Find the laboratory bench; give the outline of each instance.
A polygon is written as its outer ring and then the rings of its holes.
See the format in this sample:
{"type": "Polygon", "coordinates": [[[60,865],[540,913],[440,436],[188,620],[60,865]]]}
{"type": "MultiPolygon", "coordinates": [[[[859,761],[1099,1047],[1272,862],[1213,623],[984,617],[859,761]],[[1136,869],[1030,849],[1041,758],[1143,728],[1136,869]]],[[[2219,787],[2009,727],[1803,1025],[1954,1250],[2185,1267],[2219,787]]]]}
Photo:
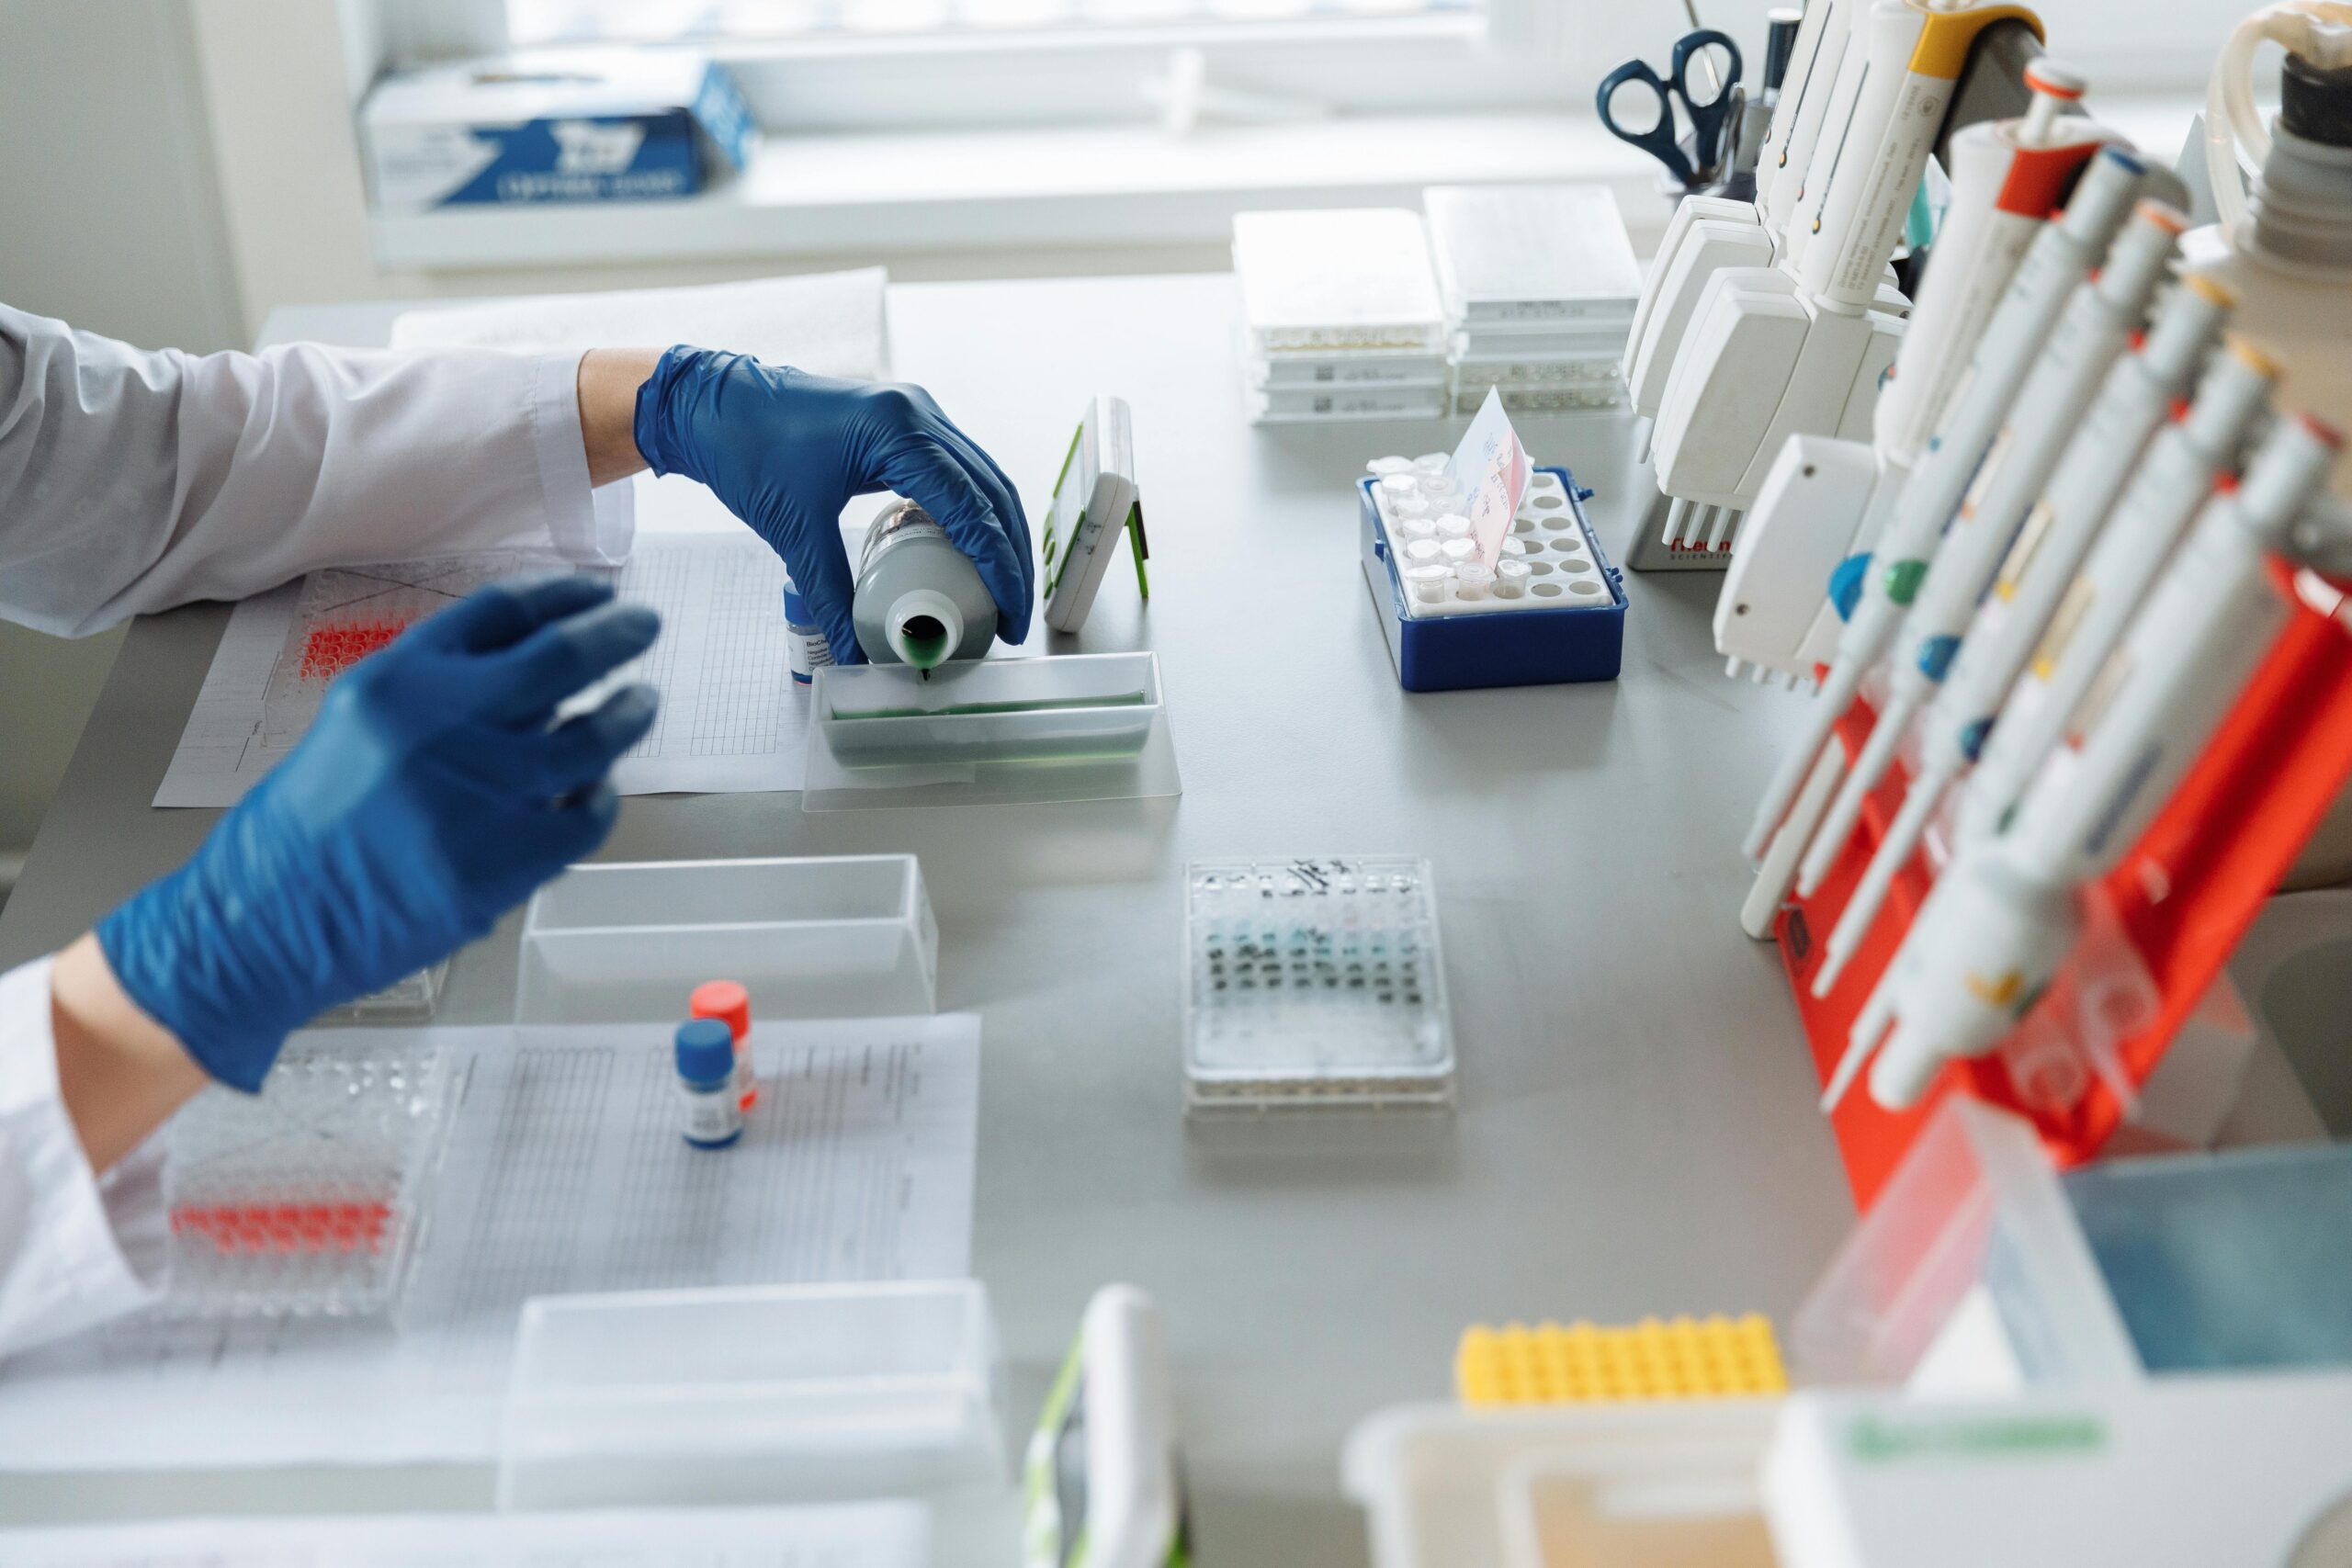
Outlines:
{"type": "MultiPolygon", "coordinates": [[[[909,852],[918,855],[939,924],[939,1006],[984,1020],[973,1270],[988,1286],[1009,1359],[1008,1438],[1026,1431],[1092,1290],[1118,1279],[1148,1288],[1167,1318],[1201,1562],[1307,1567],[1365,1561],[1363,1520],[1339,1490],[1340,1445],[1352,1423],[1385,1404],[1448,1394],[1455,1338],[1474,1320],[1757,1311],[1785,1318],[1844,1238],[1855,1215],[1776,953],[1741,934],[1742,829],[1800,697],[1725,679],[1709,635],[1716,573],[1630,575],[1622,678],[1608,683],[1411,694],[1400,690],[1358,566],[1356,478],[1369,457],[1442,445],[1428,423],[1252,428],[1244,422],[1232,278],[1198,276],[894,286],[888,314],[897,374],[922,384],[1020,482],[1035,520],[1084,398],[1112,391],[1132,403],[1152,546],[1148,605],[1115,568],[1082,634],[1047,641],[1050,651],[1156,650],[1184,789],[1175,799],[803,813],[796,794],[629,797],[602,860],[909,852]],[[1459,1067],[1453,1110],[1188,1120],[1180,1062],[1183,867],[1190,859],[1417,854],[1433,863],[1459,1067]]],[[[208,604],[141,620],[130,632],[0,924],[0,964],[51,950],[191,852],[220,813],[149,807],[230,613],[208,604]]],[[[380,1471],[0,1478],[0,1514],[20,1521],[170,1512],[487,1506],[487,1469],[414,1467],[380,1471]]],[[[1612,552],[1640,486],[1621,419],[1583,415],[1519,422],[1535,459],[1574,468],[1612,552]]],[[[455,960],[441,1021],[496,1024],[511,1017],[519,915],[455,960]]],[[[281,310],[265,339],[383,344],[398,305],[281,310]]]]}

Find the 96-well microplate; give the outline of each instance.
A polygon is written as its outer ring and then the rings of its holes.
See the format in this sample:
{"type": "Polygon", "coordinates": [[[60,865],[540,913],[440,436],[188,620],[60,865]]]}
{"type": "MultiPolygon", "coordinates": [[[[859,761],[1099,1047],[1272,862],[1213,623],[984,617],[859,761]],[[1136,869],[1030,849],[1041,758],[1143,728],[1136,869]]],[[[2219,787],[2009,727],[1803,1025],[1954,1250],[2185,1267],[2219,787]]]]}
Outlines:
{"type": "Polygon", "coordinates": [[[395,1311],[423,1226],[423,1212],[454,1081],[447,1049],[376,1031],[344,1031],[325,1043],[299,1043],[287,1048],[255,1096],[215,1087],[198,1095],[175,1117],[168,1129],[164,1179],[170,1230],[170,1280],[156,1311],[174,1317],[374,1316],[395,1311]]]}
{"type": "Polygon", "coordinates": [[[1425,859],[1394,857],[1193,863],[1187,871],[1185,1051],[1188,1106],[1199,1110],[1446,1103],[1452,1099],[1454,1066],[1430,871],[1425,859]]]}

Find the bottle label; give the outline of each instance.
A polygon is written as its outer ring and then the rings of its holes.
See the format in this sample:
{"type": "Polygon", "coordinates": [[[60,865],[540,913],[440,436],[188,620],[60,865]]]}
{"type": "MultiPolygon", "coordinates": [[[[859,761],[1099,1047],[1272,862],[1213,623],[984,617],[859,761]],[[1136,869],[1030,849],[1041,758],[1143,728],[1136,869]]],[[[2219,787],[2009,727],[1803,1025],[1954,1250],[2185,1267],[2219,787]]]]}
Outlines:
{"type": "Polygon", "coordinates": [[[757,1102],[759,1089],[752,1051],[740,1039],[735,1044],[735,1063],[732,1083],[740,1108],[744,1111],[750,1111],[757,1102]]]}
{"type": "Polygon", "coordinates": [[[732,1077],[713,1086],[702,1086],[682,1080],[680,1086],[683,1107],[682,1131],[688,1143],[707,1145],[726,1143],[741,1133],[743,1122],[732,1077]]]}

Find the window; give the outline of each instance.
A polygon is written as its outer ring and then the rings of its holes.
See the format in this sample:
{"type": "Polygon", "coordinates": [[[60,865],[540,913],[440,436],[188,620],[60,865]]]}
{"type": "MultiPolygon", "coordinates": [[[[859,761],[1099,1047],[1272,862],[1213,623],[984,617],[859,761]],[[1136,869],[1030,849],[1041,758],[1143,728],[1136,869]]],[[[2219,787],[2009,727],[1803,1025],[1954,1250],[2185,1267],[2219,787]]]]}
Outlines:
{"type": "Polygon", "coordinates": [[[1307,23],[1477,11],[1477,0],[505,0],[511,40],[521,46],[590,41],[769,39],[818,36],[907,34],[947,29],[973,32],[1136,28],[1223,27],[1258,23],[1307,23]]]}

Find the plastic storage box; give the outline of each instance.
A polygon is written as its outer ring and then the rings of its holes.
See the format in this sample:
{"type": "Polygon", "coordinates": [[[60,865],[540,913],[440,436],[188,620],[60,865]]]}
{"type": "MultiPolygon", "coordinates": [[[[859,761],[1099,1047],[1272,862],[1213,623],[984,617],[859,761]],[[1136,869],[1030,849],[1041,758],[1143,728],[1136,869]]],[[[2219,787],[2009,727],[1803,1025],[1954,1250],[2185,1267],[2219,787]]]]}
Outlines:
{"type": "Polygon", "coordinates": [[[1001,1483],[1004,1472],[997,1403],[1000,1354],[984,1287],[968,1280],[758,1287],[540,1297],[524,1306],[502,1428],[497,1495],[501,1508],[708,1504],[917,1495],[1001,1483]]]}
{"type": "Polygon", "coordinates": [[[748,988],[754,1018],[833,1018],[917,1015],[934,1011],[938,934],[918,863],[910,855],[602,863],[576,866],[534,896],[526,914],[519,960],[516,1023],[526,1025],[678,1019],[693,984],[713,976],[737,980],[748,988]]]}
{"type": "Polygon", "coordinates": [[[1776,1568],[1762,1510],[1758,1472],[1781,1401],[1744,1400],[1475,1412],[1452,1405],[1409,1405],[1376,1413],[1351,1430],[1342,1454],[1343,1488],[1366,1511],[1374,1568],[1776,1568]]]}
{"type": "Polygon", "coordinates": [[[1530,562],[1544,566],[1521,599],[1449,604],[1437,614],[1410,604],[1380,511],[1375,479],[1359,480],[1361,566],[1401,686],[1418,692],[1615,680],[1620,671],[1626,603],[1621,572],[1611,564],[1583,511],[1581,491],[1566,468],[1538,468],[1513,525],[1514,536],[1537,548],[1530,562]],[[1566,586],[1571,574],[1590,587],[1586,594],[1566,586]]]}

